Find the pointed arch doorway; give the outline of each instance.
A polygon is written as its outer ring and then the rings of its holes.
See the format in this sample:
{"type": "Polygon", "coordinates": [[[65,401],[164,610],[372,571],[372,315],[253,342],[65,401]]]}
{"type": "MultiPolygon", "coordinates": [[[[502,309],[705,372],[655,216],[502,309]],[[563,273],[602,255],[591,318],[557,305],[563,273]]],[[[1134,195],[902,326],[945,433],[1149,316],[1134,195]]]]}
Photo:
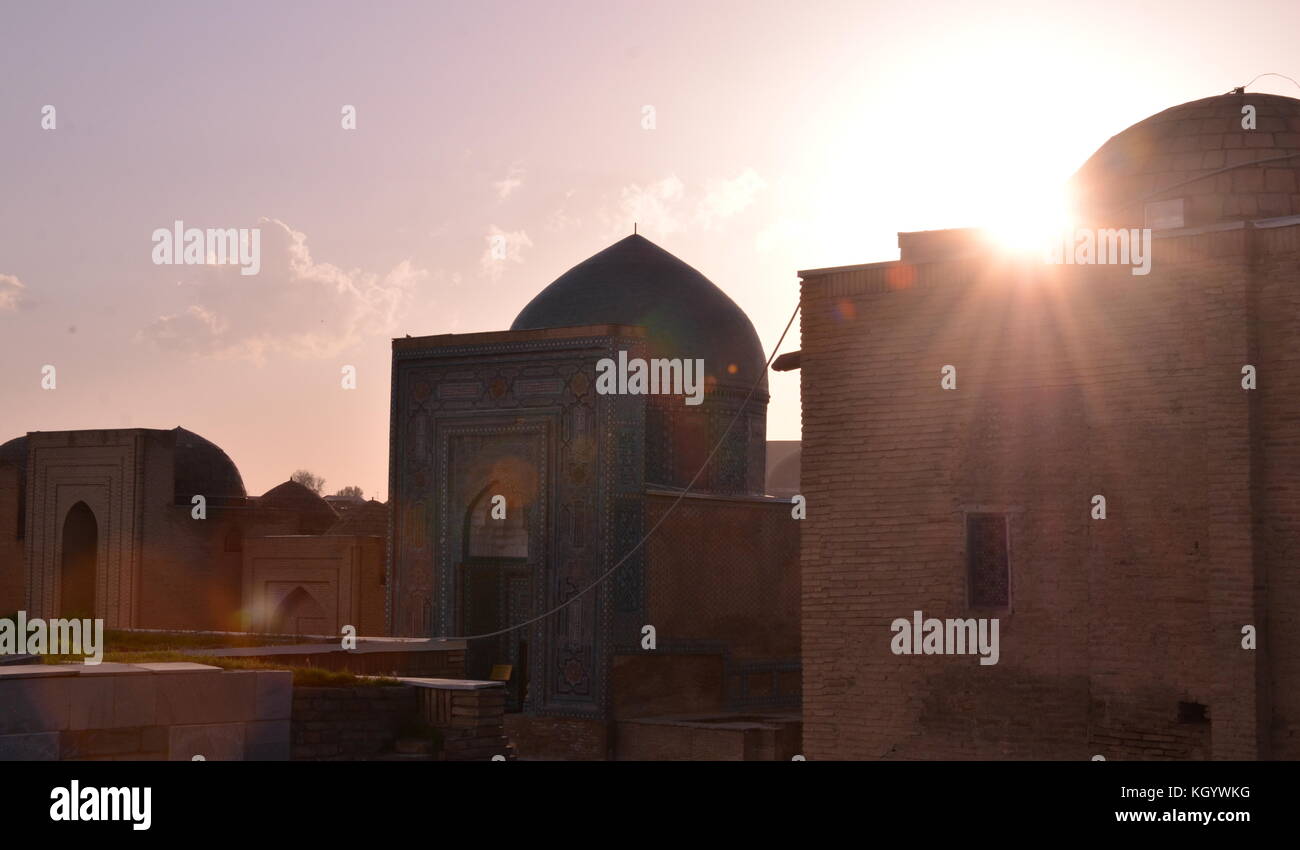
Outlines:
{"type": "MultiPolygon", "coordinates": [[[[463,531],[464,550],[460,566],[461,612],[464,634],[486,634],[521,623],[533,613],[534,569],[529,560],[529,524],[531,509],[526,499],[519,498],[519,490],[507,482],[492,481],[473,498],[465,515],[463,531]],[[493,495],[507,493],[505,519],[492,519],[493,495]]],[[[465,650],[466,677],[473,679],[488,679],[498,665],[509,665],[507,711],[521,711],[528,692],[529,636],[531,629],[523,628],[493,637],[469,641],[465,650]]]]}
{"type": "Polygon", "coordinates": [[[60,573],[60,616],[66,618],[94,618],[98,552],[98,524],[92,511],[85,502],[78,502],[69,511],[63,524],[60,573]]]}

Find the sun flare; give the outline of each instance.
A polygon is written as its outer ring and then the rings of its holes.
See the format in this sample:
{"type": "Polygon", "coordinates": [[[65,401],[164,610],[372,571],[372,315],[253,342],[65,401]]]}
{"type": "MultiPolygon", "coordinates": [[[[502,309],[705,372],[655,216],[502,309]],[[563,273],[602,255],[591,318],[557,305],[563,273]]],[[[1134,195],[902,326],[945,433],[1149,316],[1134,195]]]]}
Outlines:
{"type": "Polygon", "coordinates": [[[1013,253],[1040,252],[1074,225],[1069,193],[1062,187],[1024,185],[995,198],[982,225],[1000,249],[1013,253]]]}

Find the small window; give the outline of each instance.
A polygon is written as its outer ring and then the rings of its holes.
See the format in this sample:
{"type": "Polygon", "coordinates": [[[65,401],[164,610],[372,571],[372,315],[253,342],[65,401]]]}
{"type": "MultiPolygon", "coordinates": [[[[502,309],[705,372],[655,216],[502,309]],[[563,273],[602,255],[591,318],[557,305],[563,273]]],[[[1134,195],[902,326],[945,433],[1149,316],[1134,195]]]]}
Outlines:
{"type": "Polygon", "coordinates": [[[1145,227],[1154,230],[1160,230],[1175,229],[1184,227],[1184,202],[1182,198],[1178,199],[1152,202],[1145,204],[1145,227]]]}
{"type": "Polygon", "coordinates": [[[1007,518],[1005,514],[968,514],[966,518],[969,595],[971,607],[991,607],[1004,608],[1009,606],[1009,555],[1007,518]]]}

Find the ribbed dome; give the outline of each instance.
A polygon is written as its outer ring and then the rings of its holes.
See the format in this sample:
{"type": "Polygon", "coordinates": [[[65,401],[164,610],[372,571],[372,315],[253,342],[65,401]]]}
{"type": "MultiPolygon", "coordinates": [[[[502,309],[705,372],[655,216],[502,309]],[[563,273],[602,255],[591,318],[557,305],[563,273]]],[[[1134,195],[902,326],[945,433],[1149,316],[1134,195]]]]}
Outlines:
{"type": "Polygon", "coordinates": [[[1181,104],[1149,117],[1109,139],[1071,179],[1081,219],[1092,225],[1143,226],[1146,203],[1183,198],[1184,226],[1189,227],[1300,214],[1300,99],[1260,93],[1232,93],[1181,104]],[[1248,105],[1255,107],[1256,129],[1242,129],[1242,107],[1248,105]]]}
{"type": "Polygon", "coordinates": [[[650,357],[703,358],[706,375],[720,385],[747,388],[760,378],[766,387],[765,354],[749,317],[726,294],[695,269],[642,236],[632,234],[567,271],[536,296],[519,314],[510,328],[516,330],[599,324],[639,325],[648,328],[650,357]]]}
{"type": "Polygon", "coordinates": [[[193,495],[203,495],[210,500],[216,498],[246,498],[246,493],[242,478],[236,466],[226,453],[215,444],[188,430],[178,427],[172,430],[175,436],[174,467],[175,495],[178,503],[188,504],[193,495]]]}

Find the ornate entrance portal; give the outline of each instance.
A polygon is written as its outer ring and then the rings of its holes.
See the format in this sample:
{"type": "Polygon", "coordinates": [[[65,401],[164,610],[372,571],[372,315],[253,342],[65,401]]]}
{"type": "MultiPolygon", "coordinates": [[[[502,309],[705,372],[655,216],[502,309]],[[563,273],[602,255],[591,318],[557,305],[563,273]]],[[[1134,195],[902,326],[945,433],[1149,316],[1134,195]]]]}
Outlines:
{"type": "MultiPolygon", "coordinates": [[[[463,635],[490,634],[525,622],[534,612],[534,589],[538,566],[530,561],[529,532],[535,510],[530,503],[535,496],[535,477],[525,464],[506,462],[496,468],[502,478],[492,481],[475,496],[465,514],[463,533],[464,553],[459,567],[460,607],[463,635]]],[[[525,627],[493,636],[469,641],[466,650],[466,676],[475,679],[487,679],[509,667],[507,710],[521,711],[527,696],[529,628],[525,627]]]]}

